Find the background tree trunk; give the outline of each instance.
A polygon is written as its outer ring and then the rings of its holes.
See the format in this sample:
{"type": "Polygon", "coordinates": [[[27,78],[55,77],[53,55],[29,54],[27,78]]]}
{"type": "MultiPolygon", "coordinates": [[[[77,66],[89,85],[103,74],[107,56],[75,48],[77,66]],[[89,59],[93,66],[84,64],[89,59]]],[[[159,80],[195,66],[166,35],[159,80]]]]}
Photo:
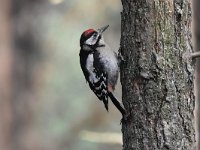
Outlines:
{"type": "Polygon", "coordinates": [[[10,0],[0,0],[0,149],[5,150],[10,150],[11,143],[10,138],[11,140],[11,130],[10,130],[12,122],[11,100],[11,85],[12,65],[12,49],[11,42],[12,44],[11,34],[12,34],[11,30],[10,9],[10,4],[11,4],[10,0]]]}
{"type": "Polygon", "coordinates": [[[5,150],[28,150],[37,149],[37,145],[33,141],[33,136],[32,132],[31,127],[33,120],[33,113],[31,105],[33,106],[34,98],[35,65],[38,61],[39,55],[39,47],[37,42],[36,44],[35,36],[33,35],[36,30],[33,27],[33,21],[35,18],[33,11],[34,5],[35,4],[40,1],[24,0],[17,1],[13,0],[0,0],[0,53],[0,95],[0,149],[5,150]]]}
{"type": "Polygon", "coordinates": [[[40,13],[38,7],[43,4],[40,0],[33,1],[31,0],[12,0],[12,8],[13,38],[13,42],[14,56],[13,61],[12,92],[12,110],[13,114],[12,131],[12,150],[33,150],[38,149],[38,145],[34,143],[35,138],[32,130],[34,123],[34,106],[37,101],[35,85],[37,74],[37,68],[40,62],[41,55],[40,48],[37,36],[38,29],[37,27],[41,24],[36,24],[35,20],[38,14],[40,13]]]}
{"type": "Polygon", "coordinates": [[[121,77],[123,102],[128,114],[127,119],[123,122],[122,127],[124,147],[124,150],[174,150],[176,149],[191,150],[194,143],[195,137],[193,123],[194,98],[193,89],[193,69],[190,62],[183,58],[185,52],[192,52],[190,27],[191,25],[191,5],[189,0],[165,0],[167,1],[159,0],[122,0],[123,9],[122,16],[122,26],[121,49],[121,53],[125,60],[122,64],[121,69],[121,77]]]}
{"type": "MultiPolygon", "coordinates": [[[[199,150],[200,148],[200,133],[199,135],[200,129],[200,58],[198,58],[194,61],[196,62],[195,71],[195,79],[194,83],[195,97],[195,103],[196,101],[195,108],[195,112],[196,130],[197,148],[195,149],[199,150]]],[[[194,51],[200,51],[200,18],[199,13],[200,15],[200,1],[198,0],[193,0],[193,24],[194,30],[193,28],[194,42],[194,51]]]]}

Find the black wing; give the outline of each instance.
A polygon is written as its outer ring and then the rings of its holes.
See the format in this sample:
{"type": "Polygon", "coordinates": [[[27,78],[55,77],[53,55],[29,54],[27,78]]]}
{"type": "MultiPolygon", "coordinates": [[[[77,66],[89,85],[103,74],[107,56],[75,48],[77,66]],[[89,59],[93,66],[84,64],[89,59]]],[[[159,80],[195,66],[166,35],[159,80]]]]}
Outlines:
{"type": "Polygon", "coordinates": [[[82,51],[84,50],[80,50],[79,56],[80,58],[80,62],[81,68],[84,74],[86,81],[90,80],[89,79],[88,76],[89,78],[89,74],[85,66],[86,66],[86,64],[87,58],[89,54],[88,54],[84,52],[82,51]]]}
{"type": "MultiPolygon", "coordinates": [[[[88,57],[91,54],[86,54],[85,52],[81,51],[80,52],[79,57],[80,55],[80,60],[81,68],[84,74],[86,81],[88,81],[90,88],[95,94],[98,98],[99,100],[103,101],[104,104],[107,111],[108,111],[108,99],[107,82],[107,74],[105,72],[101,71],[101,68],[97,68],[102,66],[96,66],[96,68],[93,63],[93,67],[94,66],[93,71],[90,71],[86,68],[87,64],[86,65],[88,57]]],[[[96,60],[95,61],[97,64],[100,63],[99,59],[95,57],[92,57],[96,60]]]]}
{"type": "Polygon", "coordinates": [[[94,66],[96,75],[99,79],[99,80],[96,85],[97,89],[96,87],[96,93],[98,94],[96,94],[99,99],[103,100],[104,104],[106,109],[108,110],[108,86],[107,88],[108,82],[108,76],[106,72],[104,71],[104,67],[102,62],[100,60],[99,54],[100,55],[98,51],[95,51],[94,54],[94,66]]]}
{"type": "Polygon", "coordinates": [[[107,75],[105,73],[101,73],[101,75],[97,75],[96,73],[96,79],[92,81],[94,82],[89,81],[89,85],[92,90],[99,99],[100,100],[102,100],[104,104],[107,111],[108,111],[108,98],[107,83],[107,75]]]}

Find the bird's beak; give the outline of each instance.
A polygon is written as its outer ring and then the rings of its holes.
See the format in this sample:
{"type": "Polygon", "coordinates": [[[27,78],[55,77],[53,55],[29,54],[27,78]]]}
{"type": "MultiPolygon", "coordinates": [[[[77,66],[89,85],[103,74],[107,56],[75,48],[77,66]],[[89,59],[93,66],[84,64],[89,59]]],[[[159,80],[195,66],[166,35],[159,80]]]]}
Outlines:
{"type": "Polygon", "coordinates": [[[105,26],[97,30],[100,35],[110,26],[108,25],[105,26]]]}

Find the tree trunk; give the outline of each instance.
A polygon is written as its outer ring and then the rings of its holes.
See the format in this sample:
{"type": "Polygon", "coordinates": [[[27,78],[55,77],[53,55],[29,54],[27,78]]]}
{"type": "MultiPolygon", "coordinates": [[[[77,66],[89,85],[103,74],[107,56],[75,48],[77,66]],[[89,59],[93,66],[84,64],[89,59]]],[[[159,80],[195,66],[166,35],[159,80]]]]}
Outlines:
{"type": "MultiPolygon", "coordinates": [[[[196,61],[195,72],[194,90],[195,92],[195,103],[196,101],[195,108],[195,112],[196,130],[197,148],[195,149],[199,150],[200,148],[200,136],[199,132],[200,132],[200,99],[200,58],[198,58],[194,61],[196,61]]],[[[200,50],[200,18],[199,13],[200,15],[200,1],[198,0],[194,0],[193,3],[193,22],[194,30],[193,28],[194,42],[194,51],[199,52],[200,50]]]]}
{"type": "Polygon", "coordinates": [[[167,0],[122,0],[123,9],[122,16],[122,24],[121,53],[125,60],[122,62],[121,69],[122,96],[124,105],[127,112],[127,116],[122,124],[124,150],[191,150],[195,141],[195,137],[193,123],[194,98],[193,87],[193,68],[190,61],[182,58],[186,52],[192,52],[190,27],[191,23],[191,7],[190,0],[173,0],[175,1],[167,0]]]}
{"type": "Polygon", "coordinates": [[[40,25],[38,21],[36,26],[37,18],[39,14],[40,6],[43,4],[41,0],[12,0],[12,6],[13,28],[13,42],[14,56],[13,60],[14,64],[13,72],[12,95],[12,110],[13,114],[12,131],[12,150],[33,150],[38,149],[39,145],[34,143],[37,141],[37,134],[33,131],[34,121],[34,107],[37,100],[36,95],[35,82],[37,81],[36,78],[38,75],[36,71],[38,66],[40,62],[41,55],[40,43],[38,42],[39,36],[37,39],[36,36],[37,30],[40,25]]]}
{"type": "Polygon", "coordinates": [[[10,150],[11,142],[11,132],[10,128],[12,123],[12,119],[11,100],[11,86],[12,66],[12,48],[11,44],[12,39],[11,38],[11,30],[10,9],[10,0],[0,0],[0,149],[5,150],[10,150]]]}

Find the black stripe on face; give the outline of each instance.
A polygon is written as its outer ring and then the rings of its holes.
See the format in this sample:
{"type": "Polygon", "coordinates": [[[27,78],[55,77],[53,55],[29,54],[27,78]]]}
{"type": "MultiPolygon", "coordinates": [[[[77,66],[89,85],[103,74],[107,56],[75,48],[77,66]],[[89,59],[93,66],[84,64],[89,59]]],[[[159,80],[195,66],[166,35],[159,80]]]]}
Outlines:
{"type": "Polygon", "coordinates": [[[102,37],[100,34],[96,43],[98,43],[102,37]]]}

